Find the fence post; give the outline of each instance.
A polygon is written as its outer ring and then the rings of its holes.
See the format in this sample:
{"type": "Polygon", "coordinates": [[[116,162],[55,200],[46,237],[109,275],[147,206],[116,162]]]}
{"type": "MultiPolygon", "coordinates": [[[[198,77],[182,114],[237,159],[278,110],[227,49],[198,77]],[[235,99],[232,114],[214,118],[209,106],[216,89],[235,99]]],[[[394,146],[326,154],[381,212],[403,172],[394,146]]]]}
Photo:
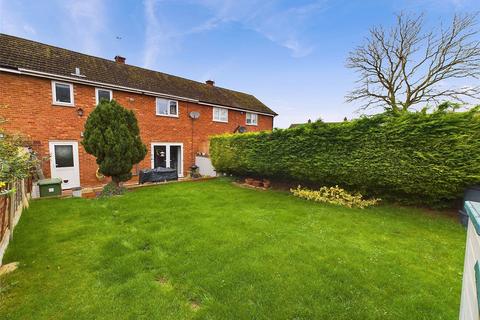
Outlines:
{"type": "Polygon", "coordinates": [[[8,227],[8,213],[9,215],[8,206],[8,196],[3,194],[0,198],[1,207],[0,208],[0,220],[1,218],[0,225],[1,229],[0,230],[0,243],[2,241],[8,227]]]}
{"type": "Polygon", "coordinates": [[[8,224],[8,228],[10,232],[10,240],[13,240],[13,229],[15,210],[15,204],[16,192],[12,192],[10,195],[10,203],[8,224]]]}
{"type": "Polygon", "coordinates": [[[26,183],[26,179],[22,179],[21,181],[21,185],[22,203],[22,208],[27,208],[29,203],[28,203],[26,183]]]}

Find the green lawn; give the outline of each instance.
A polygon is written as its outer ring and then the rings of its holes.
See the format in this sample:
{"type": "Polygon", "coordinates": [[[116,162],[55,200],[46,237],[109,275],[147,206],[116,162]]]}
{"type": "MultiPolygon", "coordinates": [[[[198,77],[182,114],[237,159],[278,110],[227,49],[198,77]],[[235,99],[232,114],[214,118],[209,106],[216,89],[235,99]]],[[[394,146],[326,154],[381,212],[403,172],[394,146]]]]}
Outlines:
{"type": "Polygon", "coordinates": [[[0,280],[0,319],[436,319],[458,319],[465,232],[459,224],[451,218],[410,208],[400,208],[386,205],[362,210],[320,204],[298,199],[284,192],[250,190],[238,187],[226,180],[218,179],[201,182],[178,183],[138,189],[120,197],[96,200],[78,199],[54,199],[34,201],[22,217],[3,262],[20,261],[20,269],[0,280]]]}

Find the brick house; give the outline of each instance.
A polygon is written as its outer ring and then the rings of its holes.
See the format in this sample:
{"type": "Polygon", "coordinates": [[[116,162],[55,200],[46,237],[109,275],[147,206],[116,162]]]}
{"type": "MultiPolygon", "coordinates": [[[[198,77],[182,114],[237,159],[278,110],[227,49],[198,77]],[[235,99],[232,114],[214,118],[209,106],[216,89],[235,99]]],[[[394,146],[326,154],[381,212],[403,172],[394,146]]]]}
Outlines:
{"type": "Polygon", "coordinates": [[[34,149],[41,155],[50,155],[50,160],[42,164],[45,176],[62,177],[64,189],[80,186],[95,186],[108,182],[98,178],[96,172],[98,168],[94,157],[86,153],[80,143],[85,121],[100,99],[114,99],[125,107],[134,111],[138,120],[142,139],[148,150],[146,158],[134,169],[134,175],[140,169],[162,166],[176,168],[179,176],[186,176],[191,165],[195,163],[195,154],[208,153],[209,135],[247,131],[272,130],[275,113],[252,95],[217,87],[212,80],[202,83],[126,64],[124,58],[118,56],[112,61],[0,33],[0,117],[7,120],[1,125],[7,133],[20,133],[29,137],[33,143],[34,149]],[[194,121],[189,115],[195,110],[200,116],[194,121]]]}

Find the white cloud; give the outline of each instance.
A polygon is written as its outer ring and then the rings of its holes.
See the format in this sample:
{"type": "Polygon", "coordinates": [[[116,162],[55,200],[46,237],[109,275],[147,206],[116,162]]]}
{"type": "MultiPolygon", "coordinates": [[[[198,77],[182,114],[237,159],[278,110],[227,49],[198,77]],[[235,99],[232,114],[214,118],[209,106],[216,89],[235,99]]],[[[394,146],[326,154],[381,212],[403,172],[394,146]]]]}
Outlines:
{"type": "Polygon", "coordinates": [[[162,1],[154,0],[144,0],[144,16],[146,25],[145,32],[145,43],[143,65],[146,68],[152,68],[156,65],[156,61],[163,55],[167,55],[176,51],[179,45],[177,40],[188,32],[177,30],[172,26],[174,25],[164,23],[164,21],[169,21],[169,19],[163,19],[162,13],[164,13],[158,5],[162,1]]]}
{"type": "Polygon", "coordinates": [[[96,56],[102,52],[100,44],[98,40],[100,33],[106,30],[106,20],[108,16],[106,13],[105,6],[103,0],[76,0],[74,1],[66,2],[64,6],[66,13],[69,18],[66,22],[69,26],[69,28],[73,28],[74,37],[80,42],[83,51],[96,56]]]}
{"type": "Polygon", "coordinates": [[[210,80],[214,80],[215,82],[215,78],[220,76],[223,75],[228,75],[229,73],[230,68],[234,65],[234,60],[235,59],[231,58],[224,61],[215,64],[207,70],[201,75],[199,79],[202,81],[210,80]]]}
{"type": "Polygon", "coordinates": [[[24,17],[19,14],[20,10],[15,7],[15,3],[9,2],[5,0],[0,0],[0,32],[17,36],[29,38],[36,34],[36,30],[33,26],[28,23],[24,17]]]}
{"type": "Polygon", "coordinates": [[[414,8],[428,9],[429,8],[452,8],[455,10],[462,10],[467,8],[470,6],[478,4],[478,0],[407,0],[407,7],[414,8]]]}
{"type": "Polygon", "coordinates": [[[215,18],[210,19],[188,30],[183,34],[186,35],[205,32],[212,30],[216,28],[224,21],[220,19],[215,17],[215,18]]]}
{"type": "Polygon", "coordinates": [[[162,33],[160,29],[160,25],[155,13],[156,0],[144,0],[144,12],[146,24],[146,41],[144,55],[144,67],[149,68],[153,65],[159,53],[161,42],[161,38],[162,33]]]}
{"type": "Polygon", "coordinates": [[[303,57],[308,55],[313,51],[313,47],[304,45],[299,43],[297,39],[293,38],[290,39],[288,39],[282,43],[283,46],[291,50],[294,57],[303,57]]]}
{"type": "Polygon", "coordinates": [[[28,24],[24,24],[23,27],[23,29],[26,33],[31,34],[36,34],[36,29],[32,27],[32,26],[28,24]]]}
{"type": "Polygon", "coordinates": [[[158,0],[144,0],[144,16],[146,25],[145,32],[145,44],[143,62],[144,68],[151,68],[155,66],[157,60],[163,56],[168,55],[174,52],[179,48],[181,39],[186,36],[209,31],[215,28],[224,21],[215,17],[194,25],[190,28],[176,28],[170,19],[166,19],[167,13],[161,6],[162,1],[158,0]],[[167,21],[170,23],[163,23],[167,21]]]}
{"type": "Polygon", "coordinates": [[[255,31],[271,41],[289,49],[294,57],[302,57],[308,55],[313,51],[313,47],[304,35],[312,18],[318,17],[318,13],[327,8],[327,0],[317,0],[304,5],[297,6],[293,6],[285,8],[279,7],[276,1],[265,1],[260,4],[256,1],[251,0],[243,1],[238,1],[230,0],[226,1],[214,0],[199,0],[198,3],[207,7],[214,12],[216,21],[237,23],[248,29],[255,31]]]}
{"type": "Polygon", "coordinates": [[[193,26],[189,28],[181,27],[175,27],[175,23],[171,19],[167,19],[165,9],[162,5],[169,1],[149,0],[144,0],[144,14],[146,23],[145,34],[146,38],[144,56],[144,66],[151,68],[161,56],[170,54],[179,48],[181,39],[191,35],[210,31],[228,23],[234,23],[246,29],[251,30],[261,35],[270,41],[288,49],[293,57],[303,57],[309,55],[313,50],[313,46],[304,35],[312,18],[318,17],[318,12],[326,9],[326,0],[317,0],[301,6],[279,7],[276,1],[268,0],[260,3],[253,0],[236,1],[232,0],[186,0],[190,6],[197,6],[210,12],[210,18],[197,23],[193,22],[193,26]],[[162,23],[169,20],[169,24],[162,23]]]}
{"type": "Polygon", "coordinates": [[[470,0],[431,0],[431,1],[434,5],[437,1],[438,2],[442,4],[448,4],[452,5],[457,8],[460,8],[473,2],[470,0]]]}

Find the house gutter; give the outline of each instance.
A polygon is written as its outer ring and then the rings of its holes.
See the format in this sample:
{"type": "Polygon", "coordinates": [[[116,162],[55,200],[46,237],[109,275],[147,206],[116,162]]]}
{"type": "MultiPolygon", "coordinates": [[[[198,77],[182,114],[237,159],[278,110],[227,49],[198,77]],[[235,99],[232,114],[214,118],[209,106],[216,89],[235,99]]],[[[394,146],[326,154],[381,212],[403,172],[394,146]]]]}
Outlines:
{"type": "Polygon", "coordinates": [[[227,109],[252,113],[268,116],[274,117],[278,114],[272,114],[264,113],[256,111],[237,108],[232,107],[223,105],[214,104],[206,102],[198,101],[197,103],[201,105],[205,105],[209,106],[222,108],[227,109]]]}
{"type": "Polygon", "coordinates": [[[71,82],[76,83],[91,85],[108,89],[116,89],[120,91],[124,91],[129,92],[157,97],[172,98],[178,100],[204,105],[219,107],[234,110],[255,113],[268,116],[275,117],[275,115],[245,109],[235,108],[227,106],[213,104],[202,102],[199,100],[185,97],[162,93],[122,86],[105,83],[83,79],[80,78],[60,75],[43,72],[21,68],[14,69],[10,68],[0,67],[0,72],[5,72],[23,75],[26,75],[43,78],[57,80],[67,80],[71,82]]]}

